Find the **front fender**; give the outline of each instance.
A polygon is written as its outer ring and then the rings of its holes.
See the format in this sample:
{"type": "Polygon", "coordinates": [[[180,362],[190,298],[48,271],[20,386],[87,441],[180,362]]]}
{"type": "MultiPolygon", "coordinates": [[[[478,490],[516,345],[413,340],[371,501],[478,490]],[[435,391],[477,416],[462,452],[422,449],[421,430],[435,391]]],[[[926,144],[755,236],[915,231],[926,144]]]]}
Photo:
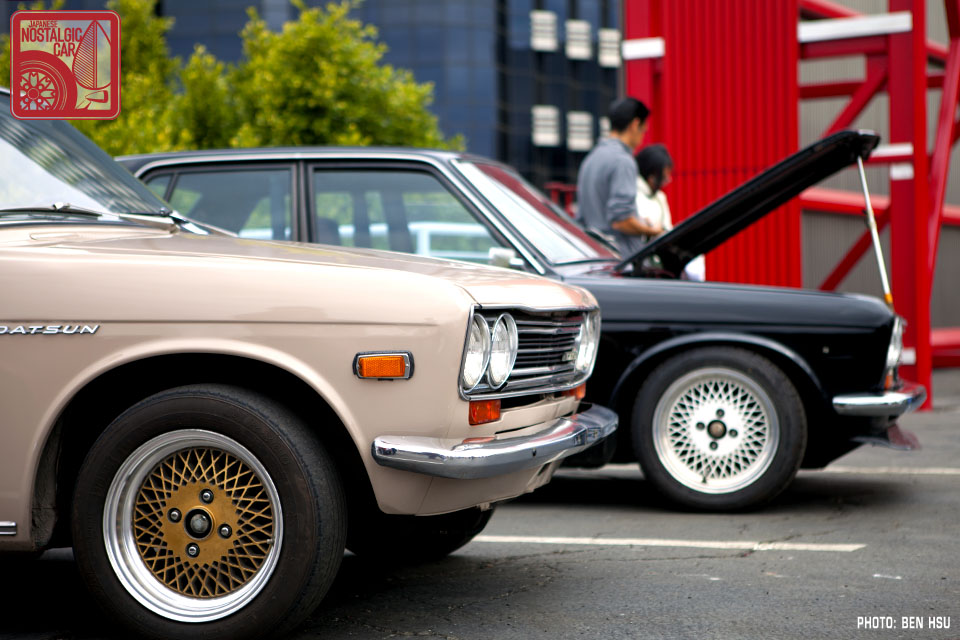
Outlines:
{"type": "Polygon", "coordinates": [[[634,358],[626,367],[615,384],[611,393],[609,405],[615,407],[620,406],[623,399],[622,395],[633,388],[637,377],[674,353],[696,347],[721,345],[744,346],[774,355],[774,359],[781,362],[788,361],[795,371],[804,375],[819,395],[826,400],[827,396],[818,377],[805,359],[793,350],[783,344],[771,339],[749,334],[718,332],[699,332],[671,338],[658,343],[634,358]]]}

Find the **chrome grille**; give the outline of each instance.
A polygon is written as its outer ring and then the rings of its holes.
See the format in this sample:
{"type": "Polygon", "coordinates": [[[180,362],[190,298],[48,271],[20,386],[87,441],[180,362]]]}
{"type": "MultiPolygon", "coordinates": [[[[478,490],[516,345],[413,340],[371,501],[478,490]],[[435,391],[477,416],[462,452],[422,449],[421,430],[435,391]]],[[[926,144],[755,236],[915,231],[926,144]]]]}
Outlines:
{"type": "Polygon", "coordinates": [[[484,381],[469,393],[467,397],[502,397],[547,391],[559,386],[569,386],[579,380],[575,368],[575,362],[581,325],[585,319],[582,310],[545,313],[541,314],[511,309],[494,310],[484,309],[478,313],[488,322],[491,329],[501,313],[508,312],[514,317],[518,330],[518,354],[514,368],[503,388],[494,391],[484,381]]]}

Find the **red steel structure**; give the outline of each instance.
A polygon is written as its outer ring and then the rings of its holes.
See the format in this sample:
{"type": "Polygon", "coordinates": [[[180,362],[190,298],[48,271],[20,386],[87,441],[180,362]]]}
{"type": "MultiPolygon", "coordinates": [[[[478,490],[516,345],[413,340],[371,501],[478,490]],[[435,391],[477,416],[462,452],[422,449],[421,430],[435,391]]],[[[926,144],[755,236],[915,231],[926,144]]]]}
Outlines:
{"type": "MultiPolygon", "coordinates": [[[[926,40],[926,0],[888,0],[887,14],[865,16],[827,0],[670,0],[625,0],[623,52],[627,93],[652,104],[651,139],[665,143],[676,157],[675,182],[669,193],[675,211],[687,215],[798,148],[799,101],[842,96],[851,98],[823,135],[849,127],[880,91],[889,95],[889,138],[870,161],[890,165],[890,198],[872,198],[880,226],[891,226],[891,278],[896,311],[907,319],[905,376],[931,388],[931,365],[960,366],[960,329],[930,330],[930,300],[941,224],[960,225],[960,209],[943,205],[951,148],[960,135],[956,116],[960,83],[960,0],[944,0],[950,40],[948,48],[926,40]],[[863,79],[800,86],[800,60],[863,56],[865,72],[863,79]],[[942,88],[933,152],[927,152],[927,88],[942,88]]],[[[790,286],[801,286],[801,209],[863,215],[862,195],[813,188],[708,257],[709,279],[790,286]]],[[[833,290],[870,248],[869,234],[863,234],[819,288],[833,290]]]]}

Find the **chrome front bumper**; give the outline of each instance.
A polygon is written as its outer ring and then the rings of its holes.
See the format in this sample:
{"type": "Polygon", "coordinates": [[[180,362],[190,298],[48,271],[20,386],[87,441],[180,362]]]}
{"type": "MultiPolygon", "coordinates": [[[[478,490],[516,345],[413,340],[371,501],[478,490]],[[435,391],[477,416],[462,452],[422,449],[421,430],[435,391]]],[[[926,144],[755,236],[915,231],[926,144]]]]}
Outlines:
{"type": "Polygon", "coordinates": [[[439,477],[461,479],[480,479],[538,467],[583,451],[616,431],[618,420],[617,414],[605,407],[585,405],[586,411],[544,423],[544,428],[534,434],[479,443],[454,444],[444,439],[408,436],[383,436],[376,438],[372,446],[373,456],[377,463],[383,466],[439,477]]]}
{"type": "Polygon", "coordinates": [[[848,416],[883,417],[894,417],[899,416],[920,406],[926,398],[927,394],[926,389],[921,385],[913,383],[905,382],[900,389],[882,392],[857,394],[847,394],[834,397],[832,402],[834,409],[838,414],[848,416]]]}

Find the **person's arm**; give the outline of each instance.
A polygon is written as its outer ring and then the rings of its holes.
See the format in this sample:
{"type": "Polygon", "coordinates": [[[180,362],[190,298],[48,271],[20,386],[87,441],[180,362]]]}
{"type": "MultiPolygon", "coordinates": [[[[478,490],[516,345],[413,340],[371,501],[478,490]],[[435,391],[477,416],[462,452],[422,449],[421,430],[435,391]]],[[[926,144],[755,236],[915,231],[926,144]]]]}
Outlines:
{"type": "Polygon", "coordinates": [[[611,223],[612,228],[622,233],[630,235],[642,235],[655,236],[660,234],[664,230],[658,225],[652,226],[646,223],[642,220],[636,217],[629,217],[611,223]]]}
{"type": "Polygon", "coordinates": [[[637,222],[637,210],[636,201],[637,195],[636,170],[631,158],[628,162],[618,162],[611,168],[609,178],[609,190],[607,200],[605,204],[605,214],[610,228],[628,234],[638,234],[644,232],[632,230],[637,222]]]}
{"type": "Polygon", "coordinates": [[[610,192],[607,203],[607,213],[611,228],[621,233],[632,235],[658,235],[662,230],[658,226],[652,225],[638,218],[637,201],[637,179],[635,167],[631,158],[628,162],[619,163],[611,173],[610,192]]]}

